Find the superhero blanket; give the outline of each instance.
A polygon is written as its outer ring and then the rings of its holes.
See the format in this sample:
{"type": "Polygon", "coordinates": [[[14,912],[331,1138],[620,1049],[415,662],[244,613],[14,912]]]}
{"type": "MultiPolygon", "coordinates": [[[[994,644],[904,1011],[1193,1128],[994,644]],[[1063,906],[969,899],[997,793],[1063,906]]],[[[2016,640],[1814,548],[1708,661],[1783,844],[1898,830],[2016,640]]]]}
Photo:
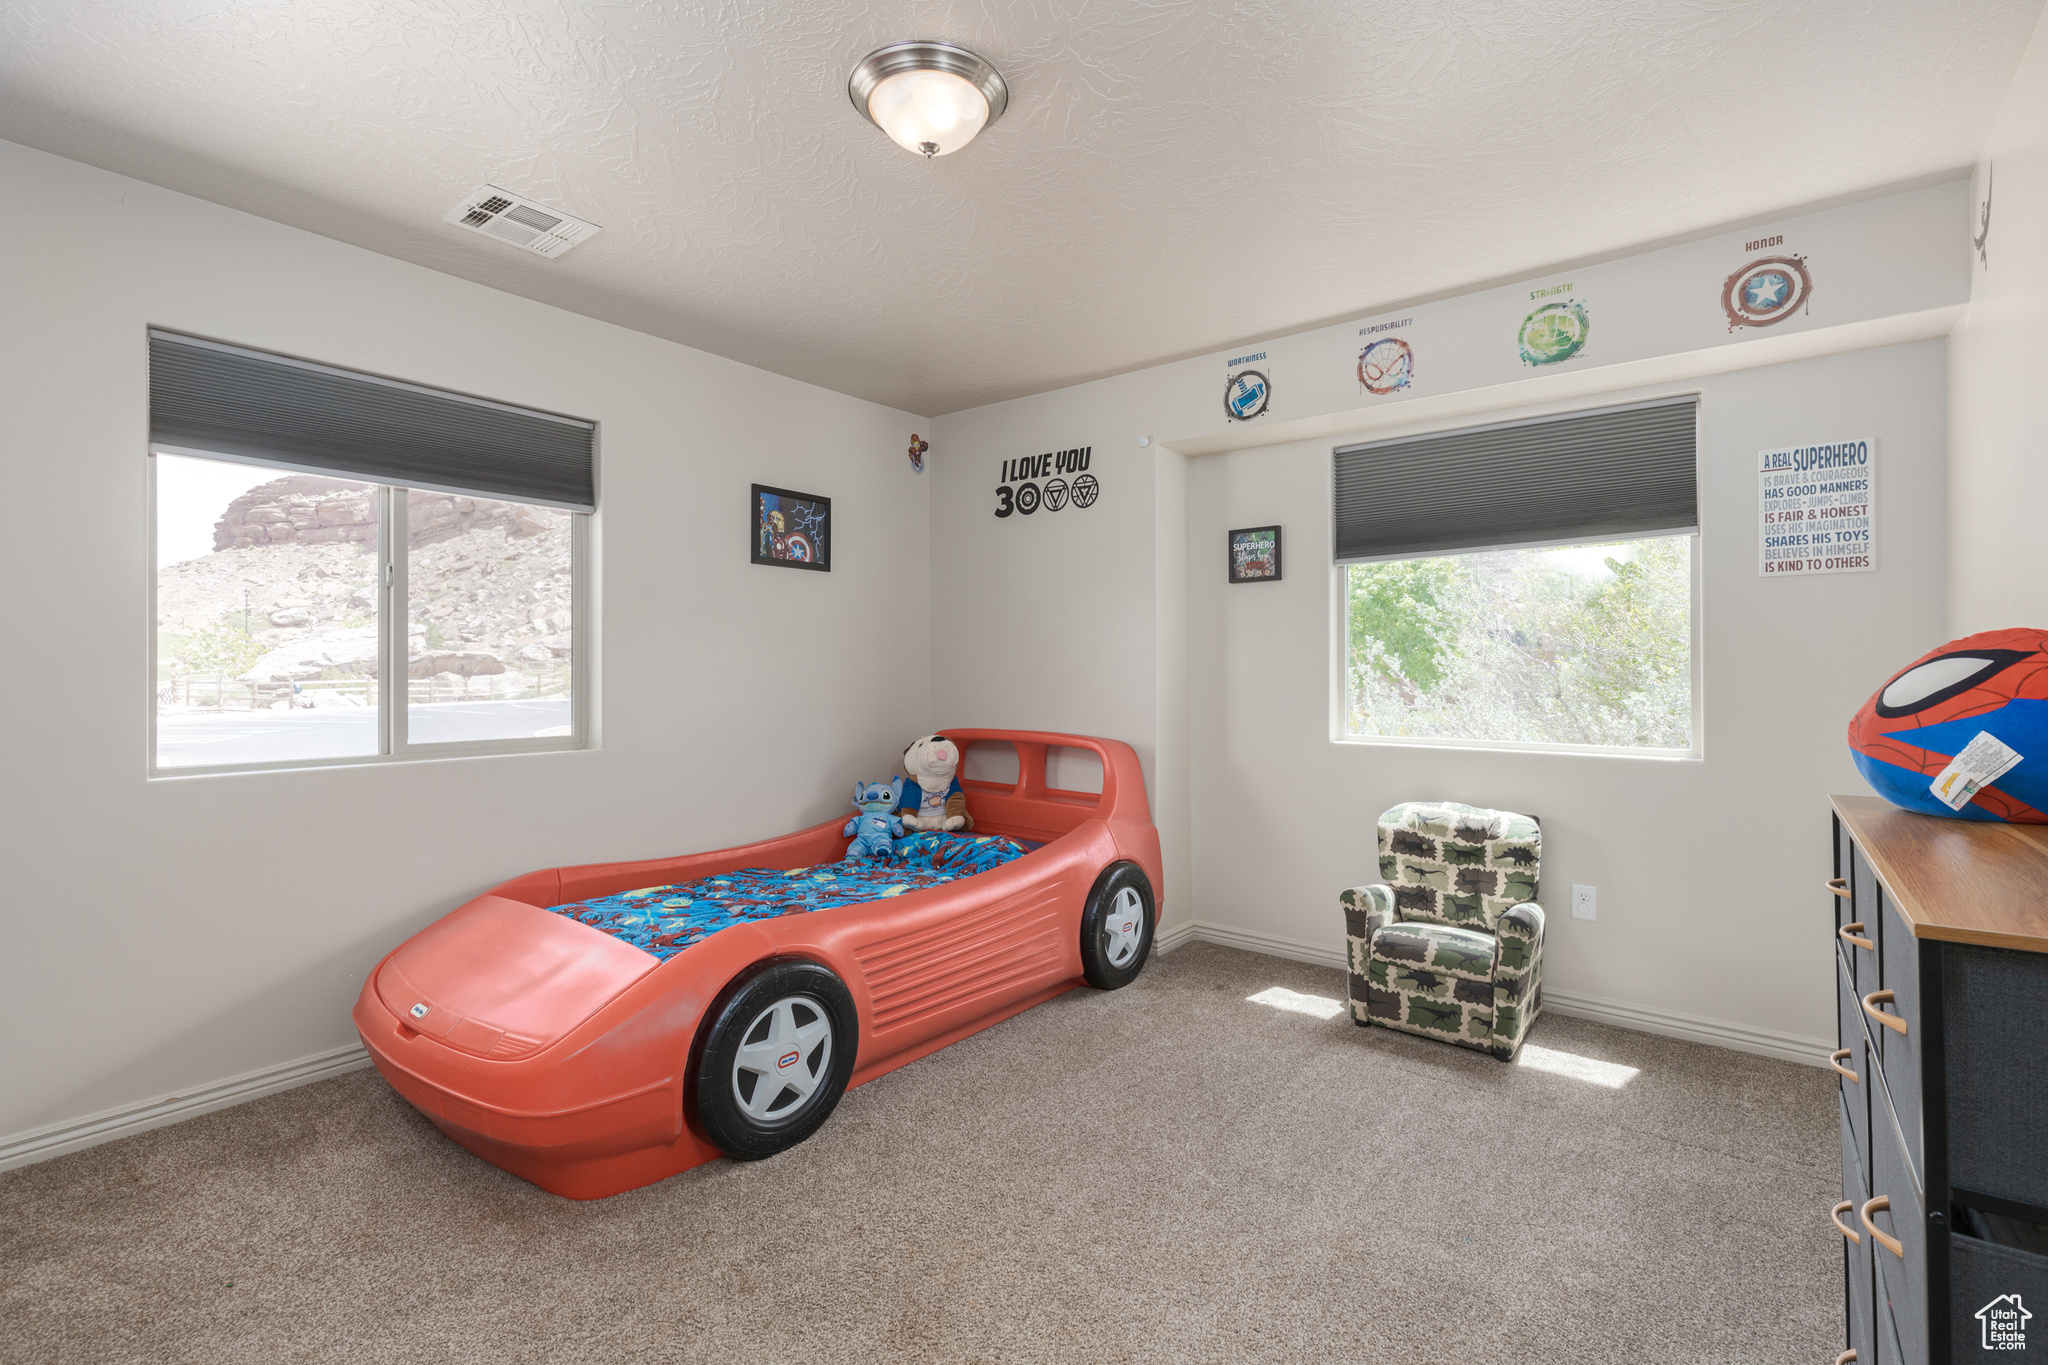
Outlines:
{"type": "Polygon", "coordinates": [[[920,831],[899,839],[887,859],[850,860],[786,870],[753,867],[681,884],[652,887],[550,907],[551,911],[620,938],[664,961],[727,925],[878,900],[941,885],[1001,866],[1039,846],[1006,837],[920,831]]]}

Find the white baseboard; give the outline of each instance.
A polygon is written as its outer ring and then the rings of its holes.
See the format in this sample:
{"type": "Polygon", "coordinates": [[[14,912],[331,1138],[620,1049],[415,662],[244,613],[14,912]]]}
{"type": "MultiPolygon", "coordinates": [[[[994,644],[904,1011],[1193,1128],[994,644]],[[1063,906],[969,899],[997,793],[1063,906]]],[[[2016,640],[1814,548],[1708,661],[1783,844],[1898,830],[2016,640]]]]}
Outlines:
{"type": "Polygon", "coordinates": [[[370,1065],[368,1056],[361,1044],[354,1044],[192,1088],[177,1094],[105,1111],[74,1120],[0,1137],[0,1172],[160,1127],[370,1065]]]}
{"type": "Polygon", "coordinates": [[[1184,921],[1172,926],[1158,930],[1154,937],[1153,951],[1163,955],[1195,939],[1195,923],[1184,921]]]}
{"type": "Polygon", "coordinates": [[[1666,1010],[1659,1010],[1560,991],[1546,985],[1543,991],[1543,1010],[1565,1016],[1583,1018],[1616,1026],[1824,1068],[1833,1049],[1831,1041],[1747,1027],[1727,1021],[1666,1010]]]}
{"type": "MultiPolygon", "coordinates": [[[[1543,992],[1543,1011],[1824,1068],[1833,1044],[1825,1040],[1752,1028],[1723,1020],[1646,1007],[1561,991],[1546,983],[1543,992]]],[[[1189,941],[1200,941],[1341,970],[1348,968],[1343,949],[1304,942],[1233,926],[1197,921],[1179,924],[1157,936],[1156,945],[1162,953],[1189,941]]]]}

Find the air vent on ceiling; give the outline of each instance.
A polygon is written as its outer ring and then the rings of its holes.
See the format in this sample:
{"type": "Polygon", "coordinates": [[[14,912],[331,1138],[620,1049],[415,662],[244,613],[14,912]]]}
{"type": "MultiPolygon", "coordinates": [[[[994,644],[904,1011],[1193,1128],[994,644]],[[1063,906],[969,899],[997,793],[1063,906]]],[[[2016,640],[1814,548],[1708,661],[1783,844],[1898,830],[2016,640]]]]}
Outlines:
{"type": "Polygon", "coordinates": [[[487,235],[514,246],[552,259],[600,232],[599,226],[544,206],[511,192],[487,185],[476,189],[444,217],[444,221],[487,235]]]}

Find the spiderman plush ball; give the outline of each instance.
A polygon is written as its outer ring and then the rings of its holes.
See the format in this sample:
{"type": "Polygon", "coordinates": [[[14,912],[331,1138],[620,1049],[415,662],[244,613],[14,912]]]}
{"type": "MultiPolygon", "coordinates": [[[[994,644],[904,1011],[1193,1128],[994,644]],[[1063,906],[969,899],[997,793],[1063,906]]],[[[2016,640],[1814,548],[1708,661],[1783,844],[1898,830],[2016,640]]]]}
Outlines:
{"type": "Polygon", "coordinates": [[[1893,677],[1859,709],[1847,729],[1852,756],[1863,776],[1880,795],[1906,809],[1949,818],[2048,824],[2048,630],[2017,628],[1980,633],[1947,643],[1893,677]],[[2022,756],[2019,762],[1973,796],[1960,810],[1952,810],[1932,794],[1930,784],[1979,732],[1988,732],[2022,756]]]}

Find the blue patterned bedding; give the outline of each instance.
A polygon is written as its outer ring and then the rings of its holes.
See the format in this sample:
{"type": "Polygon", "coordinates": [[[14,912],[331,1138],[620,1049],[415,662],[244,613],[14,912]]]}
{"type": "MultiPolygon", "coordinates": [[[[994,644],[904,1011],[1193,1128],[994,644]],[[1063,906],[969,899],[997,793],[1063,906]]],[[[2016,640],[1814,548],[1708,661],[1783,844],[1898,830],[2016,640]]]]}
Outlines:
{"type": "Polygon", "coordinates": [[[918,831],[897,841],[888,859],[842,861],[789,870],[760,868],[744,869],[687,883],[647,888],[550,907],[550,912],[564,915],[619,938],[665,960],[726,926],[882,899],[943,884],[999,867],[1039,846],[1006,837],[918,831]]]}

